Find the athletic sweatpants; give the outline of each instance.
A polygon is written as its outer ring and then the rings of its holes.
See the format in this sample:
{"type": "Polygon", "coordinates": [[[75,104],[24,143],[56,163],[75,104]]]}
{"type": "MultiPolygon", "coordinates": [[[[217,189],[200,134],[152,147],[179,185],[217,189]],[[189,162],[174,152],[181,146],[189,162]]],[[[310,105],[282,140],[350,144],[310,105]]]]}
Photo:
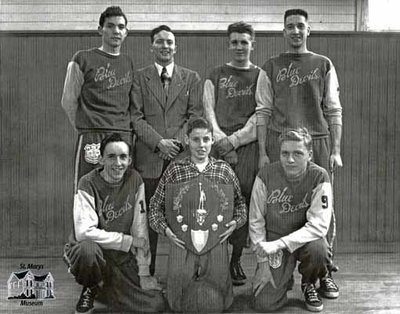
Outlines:
{"type": "MultiPolygon", "coordinates": [[[[241,191],[245,201],[248,212],[250,202],[251,194],[255,178],[258,172],[258,142],[253,142],[246,145],[239,147],[236,151],[238,158],[238,163],[235,165],[230,165],[239,179],[241,191]]],[[[235,247],[239,248],[239,251],[246,246],[248,235],[248,219],[245,224],[240,228],[235,230],[230,237],[229,241],[233,246],[235,251],[235,247]]],[[[223,157],[219,156],[215,149],[211,152],[213,156],[218,159],[223,159],[223,157]]]]}
{"type": "Polygon", "coordinates": [[[299,261],[298,271],[302,276],[302,283],[317,283],[318,279],[325,276],[327,272],[327,267],[330,261],[328,244],[325,238],[324,238],[308,243],[291,254],[291,253],[286,250],[283,251],[282,263],[281,266],[275,269],[270,267],[273,278],[277,288],[274,288],[270,282],[269,282],[257,296],[253,298],[252,306],[255,310],[263,312],[266,311],[274,311],[284,306],[287,302],[287,291],[292,287],[292,275],[296,266],[297,261],[299,261]]]}
{"type": "Polygon", "coordinates": [[[177,312],[185,312],[219,313],[231,306],[233,299],[233,288],[229,271],[229,266],[228,245],[226,241],[200,256],[195,254],[188,250],[182,249],[171,243],[169,253],[167,276],[167,300],[172,311],[177,312]]]}
{"type": "Polygon", "coordinates": [[[164,311],[165,307],[165,302],[161,292],[152,290],[144,290],[140,288],[140,280],[138,274],[138,268],[135,256],[130,252],[127,253],[113,250],[104,250],[97,244],[88,240],[75,243],[69,243],[66,253],[70,263],[70,272],[74,275],[77,282],[83,286],[87,287],[102,286],[100,294],[106,298],[106,302],[112,310],[120,310],[151,313],[164,311]]]}
{"type": "Polygon", "coordinates": [[[132,151],[131,153],[133,157],[133,136],[131,132],[127,132],[107,130],[102,130],[100,131],[87,131],[79,133],[78,138],[75,149],[74,184],[74,193],[76,193],[79,180],[82,176],[86,174],[95,168],[99,167],[100,149],[100,144],[103,139],[113,133],[120,133],[124,141],[131,145],[132,151]]]}

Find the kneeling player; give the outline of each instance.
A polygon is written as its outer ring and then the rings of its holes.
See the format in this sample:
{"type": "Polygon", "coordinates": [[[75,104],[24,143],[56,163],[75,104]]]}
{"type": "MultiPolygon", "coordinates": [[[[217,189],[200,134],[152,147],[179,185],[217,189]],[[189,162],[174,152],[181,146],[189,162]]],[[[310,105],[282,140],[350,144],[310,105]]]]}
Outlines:
{"type": "Polygon", "coordinates": [[[328,174],[325,169],[311,162],[312,154],[312,140],[306,128],[285,131],[280,137],[280,161],[267,165],[261,169],[255,181],[251,198],[249,218],[249,229],[254,251],[257,257],[257,268],[253,285],[254,299],[253,307],[257,310],[264,311],[273,311],[283,306],[287,301],[287,291],[293,287],[293,272],[296,266],[296,261],[300,262],[298,270],[302,276],[301,285],[307,309],[311,311],[321,311],[324,307],[316,289],[316,285],[319,279],[328,275],[327,267],[330,261],[326,235],[329,227],[332,211],[332,190],[328,174]]]}
{"type": "Polygon", "coordinates": [[[103,301],[109,305],[112,310],[122,310],[140,312],[156,312],[164,310],[164,301],[160,291],[155,291],[161,289],[157,282],[149,273],[150,257],[147,224],[146,206],[144,200],[144,185],[140,176],[136,171],[129,167],[132,161],[130,147],[119,134],[113,134],[104,139],[100,146],[101,157],[100,162],[102,167],[94,169],[80,179],[74,201],[74,233],[66,247],[64,257],[69,264],[70,270],[79,284],[84,286],[76,308],[76,313],[88,313],[92,311],[95,297],[101,292],[104,297],[103,301]]]}
{"type": "Polygon", "coordinates": [[[212,313],[221,312],[229,307],[233,300],[233,291],[229,266],[228,245],[226,240],[236,228],[243,226],[247,219],[246,206],[240,190],[239,182],[235,174],[227,162],[209,157],[213,140],[211,123],[202,118],[189,119],[185,140],[190,152],[190,156],[172,162],[165,171],[153,196],[150,201],[149,223],[152,228],[159,233],[167,236],[171,240],[167,273],[167,299],[172,311],[177,312],[191,312],[212,313]]]}

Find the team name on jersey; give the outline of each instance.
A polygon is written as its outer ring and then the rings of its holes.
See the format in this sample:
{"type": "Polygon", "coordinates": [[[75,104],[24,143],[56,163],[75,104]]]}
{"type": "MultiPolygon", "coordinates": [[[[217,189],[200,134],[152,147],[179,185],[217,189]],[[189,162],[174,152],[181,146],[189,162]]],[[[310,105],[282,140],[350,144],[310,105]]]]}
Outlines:
{"type": "Polygon", "coordinates": [[[282,214],[287,213],[292,213],[302,209],[308,208],[310,205],[308,201],[307,202],[308,193],[306,193],[303,199],[300,203],[296,204],[292,204],[293,199],[293,195],[287,194],[287,188],[286,186],[283,190],[279,189],[277,189],[273,190],[270,194],[267,192],[267,198],[266,203],[271,205],[275,204],[279,204],[281,208],[280,212],[278,213],[282,214]]]}
{"type": "Polygon", "coordinates": [[[319,72],[319,68],[312,69],[308,74],[302,75],[299,73],[300,69],[293,66],[293,63],[289,63],[291,64],[287,67],[281,68],[278,72],[277,76],[276,77],[276,82],[278,83],[283,82],[290,79],[290,83],[289,87],[294,87],[305,83],[309,81],[316,80],[320,78],[319,72]]]}
{"type": "Polygon", "coordinates": [[[224,77],[219,79],[219,89],[227,89],[226,98],[233,98],[243,96],[248,96],[253,95],[252,87],[253,88],[254,87],[254,83],[244,87],[245,88],[239,89],[238,90],[238,86],[239,82],[231,75],[228,77],[224,77]]]}
{"type": "Polygon", "coordinates": [[[114,206],[114,202],[109,202],[109,195],[105,198],[104,202],[100,201],[100,215],[104,217],[105,218],[104,223],[107,224],[113,221],[121,216],[133,207],[129,202],[129,200],[130,196],[128,194],[126,201],[125,201],[123,206],[118,209],[114,209],[115,205],[114,206]]]}
{"type": "Polygon", "coordinates": [[[117,87],[131,82],[132,80],[131,76],[131,72],[129,71],[122,75],[122,77],[117,77],[116,70],[110,68],[110,63],[108,63],[106,67],[100,67],[96,70],[95,79],[94,77],[95,82],[100,82],[105,81],[109,84],[107,86],[106,84],[106,89],[109,89],[117,87]]]}

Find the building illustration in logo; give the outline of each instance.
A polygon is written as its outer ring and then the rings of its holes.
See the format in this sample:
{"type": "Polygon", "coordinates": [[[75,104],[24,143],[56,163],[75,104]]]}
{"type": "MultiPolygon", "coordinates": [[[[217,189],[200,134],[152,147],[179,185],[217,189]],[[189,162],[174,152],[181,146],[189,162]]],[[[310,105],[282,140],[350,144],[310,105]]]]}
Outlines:
{"type": "Polygon", "coordinates": [[[43,275],[36,275],[30,270],[26,270],[24,271],[11,273],[11,274],[7,282],[8,288],[8,299],[55,299],[54,290],[54,279],[51,273],[49,272],[43,275]]]}

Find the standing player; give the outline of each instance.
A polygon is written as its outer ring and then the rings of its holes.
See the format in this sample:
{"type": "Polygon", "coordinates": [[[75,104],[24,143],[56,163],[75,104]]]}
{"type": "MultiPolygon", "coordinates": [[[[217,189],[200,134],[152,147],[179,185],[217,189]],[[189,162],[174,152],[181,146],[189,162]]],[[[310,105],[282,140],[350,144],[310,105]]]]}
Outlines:
{"type": "MultiPolygon", "coordinates": [[[[229,25],[228,29],[229,49],[232,58],[230,62],[212,70],[205,81],[203,99],[206,117],[212,124],[214,130],[216,157],[225,159],[231,165],[239,179],[243,195],[248,206],[250,201],[251,189],[257,172],[258,156],[256,138],[256,96],[259,101],[263,101],[262,89],[256,89],[257,83],[260,77],[265,76],[265,72],[250,62],[250,56],[255,44],[255,33],[251,25],[241,22],[229,25]]],[[[233,284],[238,285],[245,284],[246,276],[241,266],[240,260],[243,248],[246,244],[248,233],[248,225],[246,224],[231,235],[230,242],[233,246],[230,268],[233,284]]]]}
{"type": "Polygon", "coordinates": [[[315,286],[318,282],[318,278],[325,278],[328,274],[327,267],[329,263],[329,248],[326,237],[332,214],[332,190],[327,171],[312,162],[312,140],[306,129],[300,128],[281,133],[280,140],[280,160],[262,168],[257,176],[252,193],[249,218],[249,229],[254,251],[257,257],[257,267],[254,279],[253,290],[255,296],[253,307],[259,311],[275,311],[287,303],[287,291],[292,288],[292,277],[297,261],[300,261],[299,271],[302,276],[301,285],[307,309],[314,312],[323,310],[323,305],[315,286]]]}
{"type": "Polygon", "coordinates": [[[80,178],[98,165],[100,156],[100,142],[108,133],[119,132],[128,143],[132,144],[132,129],[130,111],[131,107],[130,94],[132,85],[133,65],[132,60],[126,55],[120,53],[121,46],[128,34],[127,25],[127,19],[120,7],[113,6],[106,9],[101,15],[99,21],[98,31],[102,38],[102,44],[100,48],[94,48],[77,52],[69,63],[66,76],[62,98],[62,105],[72,125],[78,132],[78,138],[76,149],[74,184],[74,191],[76,192],[78,182],[80,178]]]}
{"type": "MultiPolygon", "coordinates": [[[[284,35],[289,47],[288,51],[270,59],[261,67],[267,72],[267,79],[260,88],[266,89],[269,95],[267,103],[262,103],[257,109],[257,131],[259,147],[259,166],[262,167],[266,163],[279,160],[279,136],[281,132],[288,128],[306,127],[313,138],[313,161],[324,168],[329,172],[333,172],[338,167],[342,167],[340,148],[342,129],[342,109],[339,99],[339,86],[336,71],[331,61],[327,57],[313,53],[307,49],[307,39],[310,33],[307,11],[299,9],[286,10],[284,17],[284,35]]],[[[330,290],[337,290],[334,294],[328,292],[322,295],[328,297],[335,297],[339,296],[339,289],[330,277],[326,283],[330,290]]],[[[334,221],[333,219],[328,242],[333,242],[334,221]]]]}
{"type": "MultiPolygon", "coordinates": [[[[167,275],[167,298],[172,312],[182,312],[217,313],[227,309],[233,302],[233,290],[228,265],[229,261],[227,239],[235,229],[244,225],[247,220],[247,213],[246,206],[242,197],[238,180],[230,166],[224,161],[215,159],[209,156],[213,142],[212,125],[204,118],[189,119],[185,141],[189,148],[190,156],[174,161],[168,166],[161,179],[154,195],[151,199],[149,207],[149,218],[150,226],[159,233],[167,236],[170,241],[169,257],[167,275]],[[222,202],[223,206],[228,203],[233,205],[233,217],[221,216],[210,229],[201,232],[207,236],[198,238],[198,244],[208,243],[216,231],[220,230],[219,238],[213,247],[203,254],[196,254],[188,249],[188,245],[172,231],[172,221],[167,219],[168,213],[173,213],[177,207],[190,208],[189,204],[193,198],[183,196],[192,183],[197,180],[201,183],[200,187],[215,189],[216,187],[227,186],[232,190],[232,194],[218,193],[218,199],[226,197],[226,200],[222,202]],[[174,195],[172,205],[169,191],[178,185],[182,187],[177,196],[174,195]]],[[[203,226],[208,224],[208,220],[220,207],[218,202],[209,202],[207,208],[202,207],[204,220],[198,223],[203,226]]],[[[205,202],[209,200],[204,193],[200,193],[200,206],[205,206],[205,202]]],[[[190,223],[183,231],[192,234],[192,242],[196,238],[193,234],[200,231],[189,230],[190,223]]],[[[180,218],[183,223],[190,219],[186,216],[180,218]]],[[[221,210],[220,215],[225,211],[221,210]]]]}
{"type": "MultiPolygon", "coordinates": [[[[202,115],[201,96],[202,86],[198,73],[175,64],[174,57],[177,47],[175,41],[175,35],[167,25],[161,25],[151,31],[151,51],[155,59],[155,63],[135,72],[133,87],[134,106],[133,115],[133,126],[138,139],[136,146],[134,162],[136,168],[144,180],[147,204],[153,195],[162,174],[169,162],[176,157],[182,151],[184,138],[187,126],[187,121],[192,117],[202,115]]],[[[155,262],[158,234],[149,229],[152,258],[150,269],[152,276],[155,271],[155,262]]]]}

